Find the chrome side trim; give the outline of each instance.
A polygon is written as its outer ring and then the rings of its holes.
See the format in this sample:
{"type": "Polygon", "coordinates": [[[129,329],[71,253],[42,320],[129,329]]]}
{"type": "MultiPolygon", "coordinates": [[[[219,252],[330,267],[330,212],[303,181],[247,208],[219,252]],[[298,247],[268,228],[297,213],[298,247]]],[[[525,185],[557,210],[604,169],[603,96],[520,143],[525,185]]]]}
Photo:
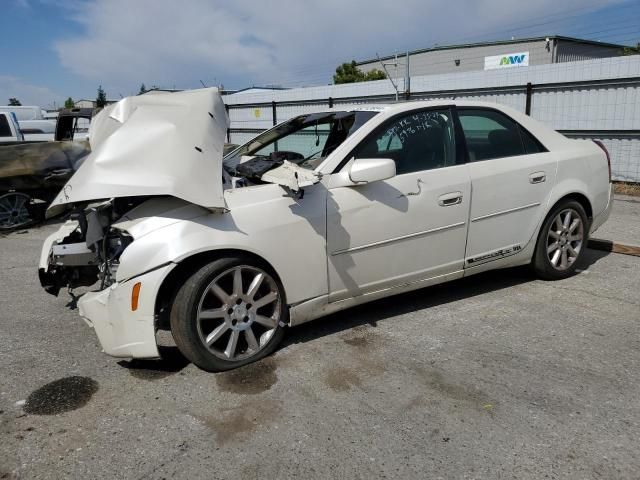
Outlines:
{"type": "Polygon", "coordinates": [[[428,230],[414,233],[402,236],[376,242],[359,246],[335,251],[331,253],[332,256],[353,252],[386,244],[398,241],[420,236],[438,232],[449,229],[459,227],[465,225],[466,222],[459,222],[454,224],[444,226],[428,230]]]}
{"type": "Polygon", "coordinates": [[[511,213],[522,210],[538,206],[540,205],[540,202],[530,204],[514,208],[485,215],[472,219],[471,222],[474,222],[486,219],[505,214],[511,213]]]}

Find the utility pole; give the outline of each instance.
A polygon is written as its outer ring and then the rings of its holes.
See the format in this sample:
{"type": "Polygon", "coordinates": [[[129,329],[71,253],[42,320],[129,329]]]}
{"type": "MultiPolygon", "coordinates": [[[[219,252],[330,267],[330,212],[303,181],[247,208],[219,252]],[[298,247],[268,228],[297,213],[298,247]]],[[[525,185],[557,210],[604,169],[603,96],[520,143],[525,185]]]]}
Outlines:
{"type": "Polygon", "coordinates": [[[405,84],[405,100],[409,100],[410,98],[410,58],[409,51],[407,51],[406,54],[406,63],[405,84]]]}
{"type": "Polygon", "coordinates": [[[389,62],[386,63],[382,61],[377,53],[376,54],[377,58],[385,72],[387,76],[395,91],[395,100],[398,101],[399,99],[399,93],[397,84],[394,81],[386,67],[388,65],[392,65],[397,69],[398,65],[397,53],[395,56],[395,60],[393,63],[389,62]]]}

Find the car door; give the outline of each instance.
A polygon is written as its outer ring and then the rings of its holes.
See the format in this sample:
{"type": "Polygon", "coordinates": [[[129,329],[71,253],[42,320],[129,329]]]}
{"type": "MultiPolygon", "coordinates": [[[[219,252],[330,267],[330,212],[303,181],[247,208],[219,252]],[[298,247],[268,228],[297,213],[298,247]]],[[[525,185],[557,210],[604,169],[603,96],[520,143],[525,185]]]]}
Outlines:
{"type": "MultiPolygon", "coordinates": [[[[470,196],[470,178],[456,148],[452,111],[447,108],[404,112],[387,120],[363,140],[347,158],[392,158],[396,164],[396,175],[389,179],[356,186],[329,186],[327,201],[327,243],[330,301],[335,301],[429,278],[462,272],[466,238],[470,196]]],[[[348,162],[342,169],[342,174],[350,167],[348,162]]]]}
{"type": "Polygon", "coordinates": [[[519,252],[533,237],[537,226],[545,211],[547,200],[556,180],[556,161],[533,136],[515,121],[504,113],[490,108],[458,108],[457,113],[467,146],[472,191],[471,208],[466,257],[466,268],[500,259],[519,252]]]}

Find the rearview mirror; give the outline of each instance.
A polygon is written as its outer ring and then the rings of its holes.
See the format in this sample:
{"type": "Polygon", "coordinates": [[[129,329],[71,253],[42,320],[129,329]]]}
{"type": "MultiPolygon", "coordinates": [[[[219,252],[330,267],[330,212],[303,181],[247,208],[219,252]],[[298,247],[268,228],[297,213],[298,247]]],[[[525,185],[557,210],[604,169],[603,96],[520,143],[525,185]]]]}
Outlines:
{"type": "Polygon", "coordinates": [[[396,174],[396,166],[394,160],[386,158],[365,158],[363,159],[355,159],[352,163],[348,171],[350,180],[355,183],[369,183],[388,179],[394,177],[396,174]]]}

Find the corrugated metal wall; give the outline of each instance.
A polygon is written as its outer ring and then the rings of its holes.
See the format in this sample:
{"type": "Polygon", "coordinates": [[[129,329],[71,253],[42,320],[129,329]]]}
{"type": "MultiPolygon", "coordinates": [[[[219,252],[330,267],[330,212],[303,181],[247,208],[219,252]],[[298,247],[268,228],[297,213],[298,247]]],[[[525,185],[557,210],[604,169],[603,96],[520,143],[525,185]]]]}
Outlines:
{"type": "MultiPolygon", "coordinates": [[[[497,70],[411,77],[412,99],[462,98],[504,104],[524,112],[527,98],[526,85],[531,82],[531,115],[541,121],[573,138],[599,138],[611,150],[614,179],[640,182],[640,56],[630,56],[497,70]]],[[[230,142],[244,143],[261,131],[273,125],[272,102],[276,102],[276,116],[278,123],[299,114],[329,110],[330,100],[336,110],[364,103],[384,103],[393,100],[394,90],[388,80],[355,84],[318,86],[225,97],[231,121],[230,142]]],[[[402,80],[398,87],[405,89],[402,80]]]]}
{"type": "MultiPolygon", "coordinates": [[[[521,52],[529,52],[529,66],[620,56],[622,48],[611,47],[605,44],[583,43],[560,38],[554,38],[548,44],[545,39],[540,39],[503,44],[469,46],[435,49],[410,53],[410,76],[430,75],[448,73],[459,73],[471,71],[484,70],[485,57],[499,55],[506,55],[521,52]]],[[[389,73],[394,78],[403,78],[405,74],[406,57],[404,53],[398,55],[397,60],[398,65],[394,67],[395,59],[385,59],[389,73]]],[[[375,69],[382,70],[381,62],[375,59],[358,65],[361,70],[365,72],[375,69]]]]}
{"type": "MultiPolygon", "coordinates": [[[[486,56],[505,55],[520,52],[529,52],[529,65],[552,64],[552,55],[551,46],[547,47],[545,39],[511,44],[472,46],[457,48],[446,48],[414,53],[410,53],[410,70],[411,76],[430,75],[448,73],[459,73],[480,70],[484,70],[484,62],[486,56]]],[[[399,67],[388,66],[388,71],[392,77],[405,77],[406,55],[398,55],[399,67]]],[[[383,70],[378,60],[360,64],[358,68],[365,72],[375,69],[383,70]]],[[[395,60],[385,60],[387,64],[395,60]]]]}
{"type": "Polygon", "coordinates": [[[610,57],[620,55],[620,49],[601,45],[596,45],[584,43],[573,42],[559,39],[556,49],[556,58],[555,60],[557,63],[564,62],[580,61],[593,59],[610,57]]]}

